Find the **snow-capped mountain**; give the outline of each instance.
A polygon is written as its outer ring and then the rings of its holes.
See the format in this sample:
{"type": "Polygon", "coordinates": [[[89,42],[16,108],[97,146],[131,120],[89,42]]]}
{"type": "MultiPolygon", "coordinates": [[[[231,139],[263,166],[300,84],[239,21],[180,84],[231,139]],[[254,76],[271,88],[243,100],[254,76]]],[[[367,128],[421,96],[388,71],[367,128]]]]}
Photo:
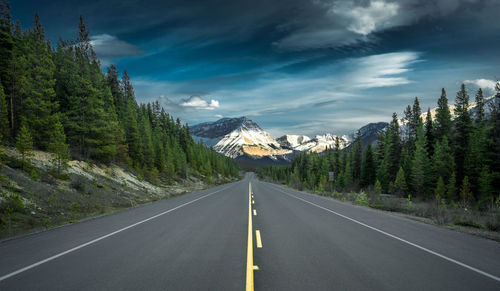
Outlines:
{"type": "Polygon", "coordinates": [[[224,118],[214,122],[208,122],[196,125],[190,128],[195,139],[202,142],[208,146],[213,147],[217,152],[222,153],[229,157],[236,158],[240,156],[247,155],[255,157],[269,157],[272,159],[291,153],[291,150],[281,148],[280,144],[275,140],[257,124],[244,116],[239,118],[224,118]]]}
{"type": "MultiPolygon", "coordinates": [[[[335,146],[335,140],[336,136],[331,134],[319,135],[313,138],[302,135],[285,135],[275,140],[255,122],[245,117],[238,118],[223,118],[214,122],[208,122],[199,124],[191,127],[191,132],[196,141],[201,141],[206,145],[211,147],[218,152],[233,158],[244,158],[260,159],[265,158],[272,161],[290,162],[292,157],[297,154],[303,152],[316,152],[318,153],[335,146]]],[[[349,143],[349,139],[346,135],[339,138],[341,149],[349,143]]]]}
{"type": "MultiPolygon", "coordinates": [[[[295,151],[304,152],[321,152],[327,149],[335,147],[335,142],[336,136],[331,134],[325,134],[323,135],[318,135],[313,138],[312,139],[306,136],[300,135],[285,135],[277,139],[277,140],[283,148],[287,148],[295,151]]],[[[340,140],[340,148],[344,148],[349,142],[349,137],[344,135],[345,136],[339,136],[340,140]]]]}

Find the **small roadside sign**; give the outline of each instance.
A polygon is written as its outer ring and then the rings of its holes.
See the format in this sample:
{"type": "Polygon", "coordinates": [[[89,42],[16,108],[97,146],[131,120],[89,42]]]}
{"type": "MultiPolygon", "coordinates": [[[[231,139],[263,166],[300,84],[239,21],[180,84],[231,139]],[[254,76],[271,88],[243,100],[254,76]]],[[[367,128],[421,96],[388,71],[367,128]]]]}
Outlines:
{"type": "Polygon", "coordinates": [[[329,181],[334,181],[334,172],[329,172],[329,181]]]}

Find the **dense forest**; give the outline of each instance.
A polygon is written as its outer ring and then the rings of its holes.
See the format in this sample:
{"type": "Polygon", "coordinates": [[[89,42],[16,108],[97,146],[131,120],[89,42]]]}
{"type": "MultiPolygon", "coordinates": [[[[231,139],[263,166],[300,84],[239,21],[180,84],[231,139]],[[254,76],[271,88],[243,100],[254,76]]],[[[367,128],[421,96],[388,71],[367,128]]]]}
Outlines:
{"type": "Polygon", "coordinates": [[[199,173],[208,177],[218,174],[225,176],[237,176],[239,167],[233,160],[218,154],[193,140],[188,127],[168,114],[159,103],[137,104],[130,78],[125,69],[120,79],[118,69],[112,65],[103,73],[100,62],[93,49],[89,35],[89,31],[81,16],[78,26],[78,34],[75,40],[59,39],[55,47],[46,37],[39,16],[35,14],[33,28],[22,30],[20,23],[12,23],[9,3],[0,1],[0,142],[6,146],[16,146],[24,157],[32,148],[55,153],[59,165],[63,166],[71,158],[106,163],[112,162],[132,168],[144,177],[168,183],[193,173],[199,173]]]}
{"type": "Polygon", "coordinates": [[[464,84],[457,93],[453,113],[450,109],[445,89],[442,90],[434,118],[429,109],[424,121],[421,117],[422,113],[418,98],[415,98],[413,105],[406,108],[403,119],[399,120],[397,114],[393,113],[392,120],[386,129],[379,136],[375,147],[362,144],[360,131],[349,148],[341,149],[338,139],[335,148],[320,154],[313,153],[303,154],[295,158],[290,166],[260,168],[259,173],[298,188],[304,188],[316,191],[356,191],[363,190],[378,193],[390,193],[403,197],[409,196],[424,200],[434,199],[450,203],[461,203],[465,206],[474,206],[478,209],[483,210],[490,208],[500,199],[500,106],[500,83],[497,83],[497,94],[486,108],[482,89],[477,90],[474,110],[470,110],[470,98],[464,84]],[[329,172],[334,172],[334,182],[329,181],[329,172]]]}

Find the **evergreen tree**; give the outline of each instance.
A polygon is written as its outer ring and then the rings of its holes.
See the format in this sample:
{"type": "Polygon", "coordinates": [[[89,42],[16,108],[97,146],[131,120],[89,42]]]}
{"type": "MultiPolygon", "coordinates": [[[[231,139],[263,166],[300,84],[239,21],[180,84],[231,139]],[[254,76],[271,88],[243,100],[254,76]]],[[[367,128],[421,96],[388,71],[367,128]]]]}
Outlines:
{"type": "Polygon", "coordinates": [[[360,186],[362,187],[366,187],[374,184],[375,183],[376,175],[376,168],[371,143],[370,145],[369,143],[364,152],[363,163],[362,161],[361,177],[360,186]]]}
{"type": "MultiPolygon", "coordinates": [[[[10,83],[12,75],[10,70],[11,66],[12,58],[12,53],[14,45],[14,40],[11,33],[12,28],[10,8],[10,4],[5,0],[1,0],[0,3],[0,83],[5,89],[9,88],[10,83]]],[[[11,93],[6,90],[6,94],[11,93]]]]}
{"type": "Polygon", "coordinates": [[[465,176],[462,183],[460,191],[460,198],[462,203],[464,207],[471,205],[472,201],[472,195],[468,176],[465,176]]]}
{"type": "Polygon", "coordinates": [[[388,176],[388,181],[393,181],[395,178],[400,166],[401,150],[400,130],[397,115],[396,113],[393,113],[392,121],[389,125],[387,130],[384,148],[385,150],[383,163],[388,176]]]}
{"type": "Polygon", "coordinates": [[[406,182],[406,177],[404,171],[402,167],[400,167],[396,176],[396,178],[393,184],[393,189],[390,191],[394,194],[400,196],[405,196],[406,193],[408,189],[406,182]]]}
{"type": "Polygon", "coordinates": [[[487,166],[485,165],[482,169],[480,175],[478,179],[479,188],[478,191],[478,205],[481,210],[483,210],[487,208],[488,204],[493,196],[493,189],[491,184],[492,176],[487,166]]]}
{"type": "Polygon", "coordinates": [[[431,114],[430,108],[428,108],[425,125],[425,133],[427,144],[426,146],[429,156],[432,156],[434,153],[434,146],[435,142],[434,133],[434,127],[431,114]]]}
{"type": "Polygon", "coordinates": [[[428,169],[429,162],[426,147],[426,139],[422,129],[419,129],[417,133],[417,137],[415,153],[412,163],[412,185],[416,192],[417,196],[424,197],[427,195],[428,169]]]}
{"type": "Polygon", "coordinates": [[[431,175],[431,182],[432,184],[436,183],[439,177],[448,182],[455,167],[453,155],[446,136],[445,135],[441,141],[438,140],[435,145],[435,150],[431,160],[432,162],[430,166],[432,174],[431,175]]]}
{"type": "Polygon", "coordinates": [[[435,137],[438,139],[442,139],[445,135],[450,139],[452,121],[451,118],[451,114],[448,105],[448,100],[446,96],[446,92],[443,87],[441,96],[438,101],[438,106],[436,110],[436,117],[434,125],[435,127],[435,137]]]}
{"type": "Polygon", "coordinates": [[[3,87],[0,83],[0,135],[2,136],[0,139],[0,145],[3,139],[8,140],[8,139],[10,135],[10,128],[8,118],[8,110],[7,106],[6,97],[4,93],[3,87]]]}
{"type": "Polygon", "coordinates": [[[483,92],[481,88],[480,87],[475,97],[476,107],[476,116],[475,120],[476,124],[481,125],[485,117],[484,103],[484,99],[483,92]]]}
{"type": "Polygon", "coordinates": [[[379,180],[377,179],[375,183],[374,188],[376,194],[381,194],[383,190],[382,191],[382,186],[379,180]]]}
{"type": "Polygon", "coordinates": [[[27,35],[25,51],[24,56],[29,64],[25,69],[28,77],[22,96],[22,119],[33,132],[33,137],[34,145],[42,149],[47,149],[48,142],[53,131],[56,120],[54,113],[57,109],[55,101],[55,90],[54,92],[55,81],[54,76],[55,66],[52,59],[52,54],[49,43],[45,39],[45,32],[40,22],[38,14],[35,14],[34,25],[33,30],[29,31],[27,35]]]}
{"type": "Polygon", "coordinates": [[[67,161],[69,161],[70,157],[69,147],[66,143],[66,137],[64,131],[63,125],[58,120],[55,125],[54,132],[51,137],[48,150],[56,155],[53,161],[56,165],[56,169],[59,174],[66,166],[67,161]]]}
{"type": "Polygon", "coordinates": [[[20,129],[20,130],[17,137],[16,148],[19,152],[21,154],[22,162],[22,168],[24,169],[27,159],[28,158],[34,153],[32,153],[33,147],[33,141],[32,136],[29,129],[26,125],[23,125],[20,129]]]}
{"type": "Polygon", "coordinates": [[[362,148],[361,133],[359,129],[357,132],[355,141],[354,141],[352,149],[353,153],[353,161],[352,159],[353,167],[353,178],[358,181],[361,175],[362,151],[362,148]]]}
{"type": "Polygon", "coordinates": [[[450,177],[447,188],[446,197],[447,195],[448,200],[452,201],[457,200],[457,187],[456,176],[455,172],[453,172],[450,177]]]}
{"type": "Polygon", "coordinates": [[[463,180],[464,176],[465,161],[468,153],[469,147],[470,136],[472,129],[472,121],[468,110],[469,108],[469,97],[466,91],[465,85],[463,83],[460,90],[457,94],[454,112],[455,116],[455,122],[454,147],[456,168],[457,180],[459,181],[463,180]]]}
{"type": "Polygon", "coordinates": [[[439,204],[442,198],[443,200],[446,195],[446,189],[443,178],[439,176],[436,187],[434,191],[435,197],[439,204]]]}

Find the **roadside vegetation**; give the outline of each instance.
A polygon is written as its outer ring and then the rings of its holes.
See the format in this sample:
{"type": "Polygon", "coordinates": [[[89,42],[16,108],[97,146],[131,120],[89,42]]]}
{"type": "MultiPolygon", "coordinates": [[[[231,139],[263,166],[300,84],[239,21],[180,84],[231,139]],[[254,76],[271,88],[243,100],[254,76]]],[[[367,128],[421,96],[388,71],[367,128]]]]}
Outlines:
{"type": "MultiPolygon", "coordinates": [[[[200,181],[205,185],[226,182],[238,176],[239,166],[235,161],[211,150],[193,140],[188,126],[165,111],[159,103],[138,104],[130,78],[125,69],[121,75],[113,64],[103,73],[100,62],[93,49],[88,30],[81,16],[75,40],[59,39],[56,45],[47,39],[39,16],[35,14],[33,26],[24,30],[18,22],[12,24],[9,5],[5,0],[0,0],[0,157],[5,165],[0,172],[0,233],[12,233],[12,229],[36,227],[42,224],[52,224],[117,207],[127,206],[154,199],[146,193],[130,202],[128,196],[120,197],[117,193],[130,188],[119,181],[107,181],[108,173],[101,179],[74,172],[78,163],[90,168],[119,168],[131,173],[137,180],[146,182],[154,187],[167,188],[192,180],[200,181]],[[50,152],[50,166],[35,164],[37,151],[50,152]],[[53,213],[64,213],[64,218],[56,219],[59,215],[53,213]]],[[[144,189],[138,189],[134,195],[140,196],[144,189]]]]}
{"type": "Polygon", "coordinates": [[[388,128],[380,134],[375,149],[370,145],[363,145],[359,131],[354,142],[347,149],[340,149],[340,143],[337,139],[335,148],[327,151],[323,154],[309,153],[300,155],[293,160],[291,166],[272,166],[259,169],[259,175],[295,188],[379,209],[400,212],[431,219],[436,223],[441,224],[463,226],[499,232],[500,228],[500,112],[500,83],[498,83],[495,99],[485,109],[485,100],[481,89],[476,93],[474,110],[470,110],[469,96],[464,84],[457,93],[454,108],[450,113],[446,93],[443,88],[434,117],[429,109],[424,122],[421,117],[421,110],[418,98],[406,108],[402,126],[395,112],[388,128]],[[333,172],[334,180],[329,182],[329,172],[333,172]]]}

